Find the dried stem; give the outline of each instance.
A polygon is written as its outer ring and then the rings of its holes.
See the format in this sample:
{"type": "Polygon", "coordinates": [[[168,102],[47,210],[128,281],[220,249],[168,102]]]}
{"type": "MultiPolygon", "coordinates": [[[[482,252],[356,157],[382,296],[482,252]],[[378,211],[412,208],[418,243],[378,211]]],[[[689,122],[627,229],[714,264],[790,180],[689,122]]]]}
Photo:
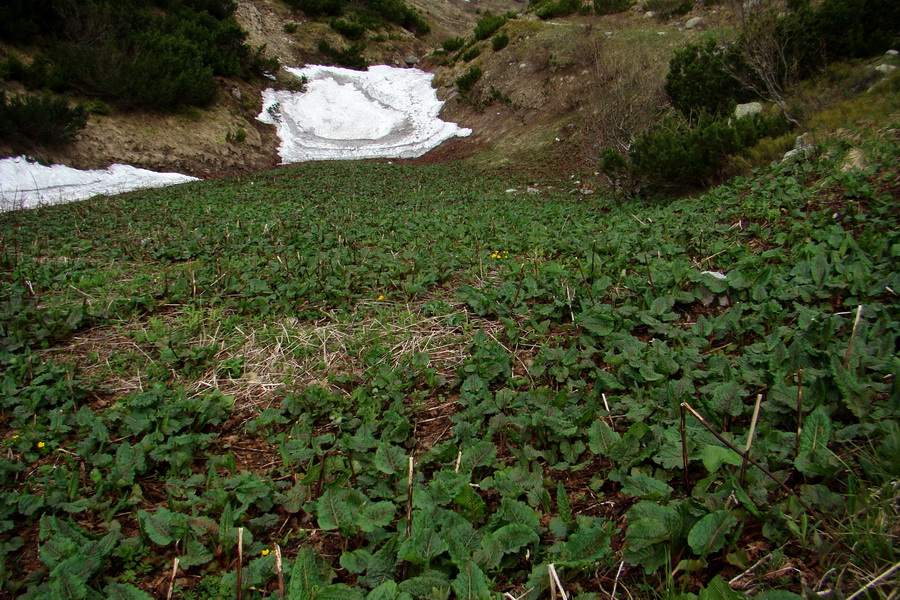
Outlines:
{"type": "Polygon", "coordinates": [[[243,554],[242,550],[243,542],[243,527],[239,527],[238,532],[237,551],[238,555],[237,572],[237,581],[236,585],[237,589],[237,600],[242,600],[242,568],[243,554]]]}
{"type": "Polygon", "coordinates": [[[278,585],[279,598],[284,598],[285,594],[282,557],[280,546],[276,543],[274,547],[278,585]]]}
{"type": "Polygon", "coordinates": [[[844,361],[844,369],[848,368],[849,362],[851,356],[852,350],[854,343],[857,330],[860,320],[862,308],[862,304],[858,305],[856,316],[852,330],[850,339],[844,361]]]}
{"type": "Polygon", "coordinates": [[[754,437],[759,414],[760,407],[762,399],[762,394],[758,394],[756,401],[749,431],[740,473],[740,485],[744,486],[748,462],[747,461],[752,445],[754,437]]]}
{"type": "Polygon", "coordinates": [[[173,563],[173,567],[168,588],[167,600],[171,600],[173,592],[175,579],[176,577],[179,563],[179,559],[176,557],[173,563]]]}
{"type": "Polygon", "coordinates": [[[558,590],[562,600],[568,600],[568,597],[557,574],[554,564],[548,564],[548,571],[550,575],[550,582],[551,598],[556,598],[556,590],[558,590]]]}
{"type": "Polygon", "coordinates": [[[622,561],[618,569],[614,580],[614,584],[612,590],[610,594],[611,600],[615,600],[617,588],[619,583],[619,579],[624,567],[624,561],[622,561]]]}
{"type": "Polygon", "coordinates": [[[410,539],[412,531],[412,521],[413,499],[413,483],[414,463],[414,459],[411,455],[409,458],[408,478],[407,487],[407,510],[406,535],[406,539],[410,539]]]}

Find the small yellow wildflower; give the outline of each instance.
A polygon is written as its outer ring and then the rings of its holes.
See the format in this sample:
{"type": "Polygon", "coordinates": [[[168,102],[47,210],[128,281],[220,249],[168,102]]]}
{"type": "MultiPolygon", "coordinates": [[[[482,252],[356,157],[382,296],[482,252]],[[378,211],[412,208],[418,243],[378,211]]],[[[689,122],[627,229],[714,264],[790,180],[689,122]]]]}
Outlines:
{"type": "Polygon", "coordinates": [[[38,448],[43,448],[47,445],[43,442],[38,442],[37,445],[38,448]]]}
{"type": "Polygon", "coordinates": [[[17,439],[21,436],[18,434],[16,434],[12,436],[12,439],[17,439]]]}
{"type": "Polygon", "coordinates": [[[268,549],[264,549],[260,552],[262,556],[266,556],[272,552],[268,549]]]}
{"type": "Polygon", "coordinates": [[[383,300],[385,298],[384,295],[379,295],[377,299],[379,301],[383,300]]]}

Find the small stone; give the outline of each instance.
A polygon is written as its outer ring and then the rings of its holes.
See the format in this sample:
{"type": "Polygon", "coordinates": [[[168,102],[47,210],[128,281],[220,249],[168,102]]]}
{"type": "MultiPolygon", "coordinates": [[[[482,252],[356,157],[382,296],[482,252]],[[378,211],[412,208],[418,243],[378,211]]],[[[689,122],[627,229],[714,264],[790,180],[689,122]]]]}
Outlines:
{"type": "Polygon", "coordinates": [[[734,114],[735,118],[739,119],[761,113],[763,109],[761,102],[749,102],[751,103],[738,104],[735,108],[734,114]]]}
{"type": "Polygon", "coordinates": [[[540,192],[539,188],[533,187],[528,187],[527,189],[527,193],[532,194],[539,194],[540,192]]]}
{"type": "Polygon", "coordinates": [[[702,21],[701,17],[695,17],[688,20],[685,24],[685,29],[692,29],[700,25],[702,21]]]}
{"type": "Polygon", "coordinates": [[[888,75],[898,68],[894,65],[882,64],[875,67],[875,70],[885,75],[888,75]]]}
{"type": "Polygon", "coordinates": [[[653,18],[655,15],[656,14],[652,11],[648,11],[644,14],[644,18],[653,18]]]}
{"type": "Polygon", "coordinates": [[[893,57],[897,57],[900,52],[894,49],[890,49],[884,54],[887,56],[893,58],[893,57]]]}

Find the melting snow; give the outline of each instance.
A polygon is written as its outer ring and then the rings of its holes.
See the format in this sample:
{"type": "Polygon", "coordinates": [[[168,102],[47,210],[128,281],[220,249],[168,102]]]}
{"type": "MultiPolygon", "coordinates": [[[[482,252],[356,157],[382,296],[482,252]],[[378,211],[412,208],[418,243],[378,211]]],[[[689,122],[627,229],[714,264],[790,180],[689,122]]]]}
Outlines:
{"type": "Polygon", "coordinates": [[[322,66],[309,66],[305,68],[286,68],[292,75],[308,78],[307,90],[302,92],[268,89],[263,92],[263,110],[257,119],[276,126],[281,142],[279,153],[284,164],[304,161],[379,158],[414,158],[419,157],[453,136],[468,136],[472,131],[437,118],[443,102],[439,101],[431,84],[433,74],[417,69],[406,69],[375,65],[364,71],[322,66]]]}
{"type": "Polygon", "coordinates": [[[30,161],[24,157],[0,159],[0,210],[9,210],[61,203],[89,198],[101,194],[111,195],[145,188],[166,186],[198,180],[197,178],[175,173],[160,173],[115,163],[105,170],[80,170],[61,165],[46,166],[30,161]]]}

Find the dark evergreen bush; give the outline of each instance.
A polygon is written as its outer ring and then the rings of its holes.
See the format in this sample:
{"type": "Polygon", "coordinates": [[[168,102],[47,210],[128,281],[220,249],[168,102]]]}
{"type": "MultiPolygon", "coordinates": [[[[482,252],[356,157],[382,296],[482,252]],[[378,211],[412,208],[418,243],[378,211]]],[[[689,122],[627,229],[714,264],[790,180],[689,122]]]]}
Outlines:
{"type": "Polygon", "coordinates": [[[456,85],[460,93],[465,95],[469,93],[480,78],[482,77],[483,73],[482,69],[478,67],[470,67],[466,72],[455,80],[456,85]]]}
{"type": "Polygon", "coordinates": [[[336,48],[332,46],[325,40],[320,40],[318,44],[318,48],[334,65],[351,69],[360,70],[366,70],[370,64],[361,54],[365,47],[364,43],[353,44],[346,48],[342,49],[336,48]]]}
{"type": "Polygon", "coordinates": [[[461,49],[465,44],[465,39],[462,37],[456,37],[447,39],[441,42],[441,47],[447,52],[455,52],[461,49]]]}
{"type": "Polygon", "coordinates": [[[729,157],[751,146],[764,137],[780,135],[787,130],[787,123],[782,118],[770,118],[757,115],[734,121],[704,113],[694,125],[677,115],[664,121],[636,140],[630,149],[631,169],[635,176],[652,187],[665,188],[682,188],[709,184],[718,178],[729,157]]]}
{"type": "Polygon", "coordinates": [[[70,142],[87,124],[87,111],[81,104],[70,107],[65,99],[56,97],[19,95],[7,99],[5,93],[0,92],[0,138],[16,147],[29,147],[35,144],[62,144],[70,142]]]}
{"type": "Polygon", "coordinates": [[[631,0],[593,0],[594,8],[596,13],[601,15],[612,14],[623,12],[629,9],[631,5],[631,0]]]}
{"type": "Polygon", "coordinates": [[[488,10],[483,17],[479,20],[474,29],[473,34],[476,40],[484,40],[490,37],[505,23],[506,19],[503,15],[492,15],[488,10]]]}
{"type": "Polygon", "coordinates": [[[582,0],[556,0],[543,5],[534,12],[540,19],[550,19],[573,14],[580,11],[583,3],[582,0]]]}
{"type": "Polygon", "coordinates": [[[703,44],[689,44],[676,51],[671,60],[664,88],[673,106],[689,119],[702,113],[722,114],[734,100],[740,102],[754,99],[754,94],[745,89],[731,73],[750,73],[736,47],[719,45],[716,40],[711,39],[703,44]]]}
{"type": "Polygon", "coordinates": [[[357,22],[353,22],[337,18],[329,21],[330,27],[338,33],[350,40],[358,40],[362,38],[365,33],[366,29],[365,25],[357,22]]]}
{"type": "Polygon", "coordinates": [[[509,42],[509,37],[506,33],[495,35],[492,39],[492,48],[495,52],[501,50],[507,46],[509,42]]]}

